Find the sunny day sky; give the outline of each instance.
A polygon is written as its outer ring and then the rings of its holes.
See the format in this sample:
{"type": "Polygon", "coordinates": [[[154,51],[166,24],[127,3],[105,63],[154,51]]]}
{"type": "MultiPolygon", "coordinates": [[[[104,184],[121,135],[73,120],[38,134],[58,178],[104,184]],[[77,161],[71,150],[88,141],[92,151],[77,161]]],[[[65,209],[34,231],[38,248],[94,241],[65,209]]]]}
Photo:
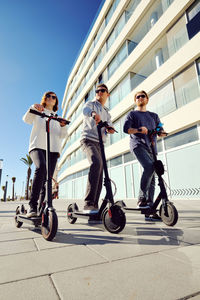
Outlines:
{"type": "MultiPolygon", "coordinates": [[[[31,126],[23,122],[22,118],[24,114],[33,103],[40,103],[42,96],[45,91],[52,90],[57,94],[59,101],[59,109],[58,113],[62,115],[61,106],[68,76],[72,68],[93,21],[100,8],[103,4],[105,0],[78,0],[74,1],[66,0],[0,0],[0,104],[1,110],[0,125],[0,159],[3,159],[3,165],[1,182],[1,186],[5,185],[6,178],[8,181],[8,191],[7,196],[12,196],[12,177],[16,177],[15,191],[17,195],[21,195],[24,190],[26,180],[27,166],[19,160],[28,154],[29,137],[31,130],[31,126]]],[[[0,188],[0,199],[3,195],[3,192],[0,188]]],[[[32,165],[32,178],[34,171],[34,166],[32,165]]]]}

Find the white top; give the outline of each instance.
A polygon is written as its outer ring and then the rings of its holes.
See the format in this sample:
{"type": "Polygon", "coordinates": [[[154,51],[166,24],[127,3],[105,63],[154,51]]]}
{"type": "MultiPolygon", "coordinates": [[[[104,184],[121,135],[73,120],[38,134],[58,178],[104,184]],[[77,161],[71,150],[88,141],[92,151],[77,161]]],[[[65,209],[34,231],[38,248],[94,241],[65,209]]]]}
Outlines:
{"type": "MultiPolygon", "coordinates": [[[[23,117],[23,121],[28,124],[33,125],[30,137],[29,146],[29,152],[32,150],[37,148],[40,149],[46,150],[46,119],[48,118],[41,118],[40,116],[30,113],[29,110],[28,110],[23,117]]],[[[67,130],[67,126],[65,126],[61,127],[59,122],[54,120],[50,120],[50,152],[56,152],[60,153],[62,139],[68,136],[67,130]]],[[[44,108],[44,113],[48,115],[52,115],[51,114],[55,115],[56,114],[54,111],[48,110],[44,108]]],[[[35,110],[38,111],[34,108],[33,104],[30,108],[35,110]]]]}

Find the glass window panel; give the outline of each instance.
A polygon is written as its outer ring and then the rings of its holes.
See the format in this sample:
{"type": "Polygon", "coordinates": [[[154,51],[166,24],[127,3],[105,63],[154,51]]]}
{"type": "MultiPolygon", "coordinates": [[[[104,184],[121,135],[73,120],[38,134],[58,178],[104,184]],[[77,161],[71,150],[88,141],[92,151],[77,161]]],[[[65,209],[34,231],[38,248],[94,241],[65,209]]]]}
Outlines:
{"type": "Polygon", "coordinates": [[[123,100],[124,97],[128,95],[131,91],[130,78],[130,76],[129,73],[121,83],[120,86],[120,101],[123,100]]]}
{"type": "MultiPolygon", "coordinates": [[[[120,200],[124,199],[124,196],[126,191],[125,186],[125,182],[124,177],[125,179],[124,173],[124,169],[121,165],[120,167],[112,168],[110,171],[110,177],[115,183],[117,188],[117,192],[115,196],[115,201],[116,199],[120,200]]],[[[113,187],[113,191],[114,193],[114,189],[113,187]]]]}
{"type": "Polygon", "coordinates": [[[110,167],[112,167],[116,166],[120,164],[122,164],[122,156],[121,155],[119,156],[114,158],[110,160],[110,167]]]}
{"type": "Polygon", "coordinates": [[[123,13],[123,14],[120,18],[115,28],[115,37],[116,39],[118,35],[119,35],[125,24],[125,13],[123,13]]]}
{"type": "Polygon", "coordinates": [[[118,86],[110,93],[109,102],[109,108],[112,109],[119,101],[119,91],[118,86]]]}
{"type": "Polygon", "coordinates": [[[197,127],[195,126],[190,128],[189,128],[183,131],[177,133],[171,136],[165,138],[164,141],[166,150],[183,145],[189,143],[193,142],[197,140],[198,140],[198,134],[197,127]]]}
{"type": "Polygon", "coordinates": [[[135,160],[136,158],[134,154],[130,152],[129,152],[125,154],[124,155],[124,163],[125,163],[135,160]]]}
{"type": "Polygon", "coordinates": [[[125,165],[125,176],[126,182],[125,180],[126,188],[126,198],[133,198],[133,183],[132,174],[131,165],[127,165],[126,167],[125,165]]]}
{"type": "Polygon", "coordinates": [[[121,131],[120,124],[120,120],[118,120],[118,121],[114,123],[114,127],[116,131],[117,131],[119,132],[114,132],[116,133],[110,135],[111,144],[113,144],[121,139],[120,133],[121,131]]]}
{"type": "Polygon", "coordinates": [[[200,0],[196,0],[187,11],[188,20],[190,21],[191,20],[200,12],[200,0]]]}
{"type": "Polygon", "coordinates": [[[200,92],[199,88],[198,79],[196,73],[195,65],[194,64],[182,72],[173,79],[174,83],[174,84],[176,99],[178,107],[180,107],[194,100],[200,96],[200,92]]]}
{"type": "Polygon", "coordinates": [[[113,60],[111,62],[108,67],[108,73],[109,79],[118,67],[117,58],[116,56],[115,56],[113,60]]]}
{"type": "Polygon", "coordinates": [[[163,151],[163,145],[162,140],[158,140],[157,143],[157,151],[158,153],[163,151]]]}
{"type": "Polygon", "coordinates": [[[126,41],[120,49],[117,55],[118,66],[125,60],[128,55],[127,46],[127,44],[126,41]]]}
{"type": "Polygon", "coordinates": [[[115,31],[113,30],[108,39],[106,43],[107,45],[107,51],[108,51],[114,42],[115,40],[115,31]]]}
{"type": "Polygon", "coordinates": [[[154,92],[154,93],[150,95],[150,97],[148,105],[148,109],[157,113],[159,116],[160,117],[164,116],[176,110],[176,105],[175,98],[172,81],[170,81],[164,85],[159,89],[154,92]]]}
{"type": "Polygon", "coordinates": [[[136,163],[132,164],[133,175],[134,189],[134,198],[138,198],[140,185],[140,179],[141,175],[139,163],[136,163]]]}
{"type": "Polygon", "coordinates": [[[126,21],[128,21],[128,20],[131,16],[140,2],[142,1],[140,0],[131,0],[129,4],[126,9],[126,21]]]}
{"type": "Polygon", "coordinates": [[[167,33],[167,42],[168,46],[169,56],[171,56],[176,52],[189,40],[186,26],[185,16],[182,17],[182,18],[178,20],[178,21],[167,33]]]}
{"type": "Polygon", "coordinates": [[[168,172],[169,174],[170,186],[173,193],[172,194],[176,198],[180,197],[182,199],[187,198],[185,199],[197,198],[199,199],[200,194],[199,183],[199,179],[200,161],[199,157],[200,149],[200,144],[196,144],[189,147],[171,152],[166,154],[167,158],[168,172]],[[191,172],[192,169],[192,174],[191,172]]]}

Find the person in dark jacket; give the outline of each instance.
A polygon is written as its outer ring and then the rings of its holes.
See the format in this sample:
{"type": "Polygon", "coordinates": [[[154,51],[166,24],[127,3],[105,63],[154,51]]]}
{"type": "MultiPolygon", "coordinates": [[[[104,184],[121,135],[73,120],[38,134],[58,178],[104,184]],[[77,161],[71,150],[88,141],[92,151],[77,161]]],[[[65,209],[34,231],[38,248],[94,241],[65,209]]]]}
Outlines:
{"type": "MultiPolygon", "coordinates": [[[[130,151],[135,154],[136,157],[143,168],[143,171],[140,183],[140,187],[138,201],[138,207],[143,208],[149,207],[152,205],[154,196],[155,188],[155,176],[154,161],[153,156],[150,145],[150,141],[148,135],[148,130],[154,130],[160,122],[160,120],[157,114],[146,109],[149,99],[148,95],[144,90],[136,92],[134,99],[136,105],[136,109],[129,112],[125,119],[124,128],[123,127],[124,132],[130,135],[130,151]]],[[[157,155],[157,138],[155,134],[154,139],[154,144],[156,153],[157,155]]],[[[156,214],[152,217],[155,219],[160,219],[160,217],[156,214]]],[[[165,136],[164,130],[162,128],[161,132],[161,136],[165,136]]],[[[146,220],[150,217],[146,215],[146,220]]]]}

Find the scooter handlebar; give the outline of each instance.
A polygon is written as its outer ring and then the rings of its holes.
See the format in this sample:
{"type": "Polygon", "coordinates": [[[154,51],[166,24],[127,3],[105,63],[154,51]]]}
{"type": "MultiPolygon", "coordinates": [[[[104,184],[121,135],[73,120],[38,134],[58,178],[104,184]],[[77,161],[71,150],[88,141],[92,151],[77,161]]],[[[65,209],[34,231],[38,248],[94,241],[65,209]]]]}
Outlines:
{"type": "Polygon", "coordinates": [[[45,114],[44,112],[40,112],[36,110],[32,109],[30,109],[29,112],[36,115],[40,116],[42,118],[46,117],[47,118],[51,118],[61,123],[61,122],[65,122],[66,126],[67,125],[71,122],[65,119],[60,118],[56,116],[51,116],[50,114],[50,116],[45,114]]]}
{"type": "Polygon", "coordinates": [[[111,129],[115,131],[116,133],[119,131],[117,131],[105,121],[103,121],[105,122],[101,121],[96,125],[101,128],[105,127],[106,129],[111,130],[111,129]]]}

